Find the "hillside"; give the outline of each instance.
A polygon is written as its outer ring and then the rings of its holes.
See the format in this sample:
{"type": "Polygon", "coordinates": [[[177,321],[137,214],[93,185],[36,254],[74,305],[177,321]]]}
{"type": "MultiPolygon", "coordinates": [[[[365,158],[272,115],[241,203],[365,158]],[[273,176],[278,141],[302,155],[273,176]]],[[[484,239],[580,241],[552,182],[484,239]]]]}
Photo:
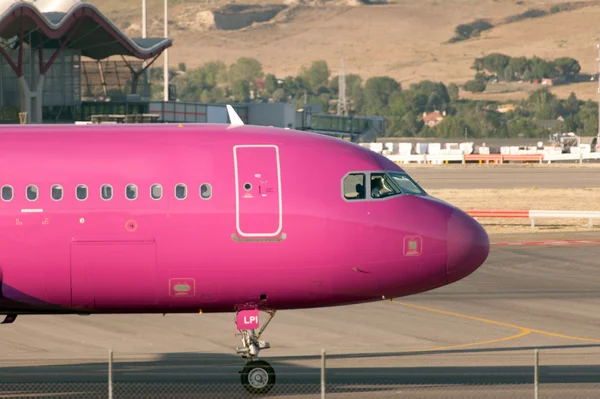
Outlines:
{"type": "MultiPolygon", "coordinates": [[[[578,59],[584,73],[596,73],[596,43],[600,41],[600,32],[594,23],[600,19],[600,1],[570,2],[574,9],[506,24],[506,19],[531,9],[549,10],[553,5],[565,5],[565,1],[547,0],[512,1],[504,0],[399,0],[394,3],[374,5],[359,5],[357,1],[306,3],[291,0],[248,3],[258,5],[280,5],[279,9],[262,10],[275,15],[274,19],[236,30],[215,30],[215,20],[230,22],[239,17],[230,3],[230,15],[210,12],[226,5],[186,0],[170,0],[169,17],[170,36],[176,40],[169,54],[172,66],[184,61],[189,68],[218,58],[229,64],[244,56],[255,57],[261,61],[265,70],[278,76],[295,75],[301,67],[319,59],[326,59],[334,75],[343,56],[347,73],[357,73],[365,77],[387,74],[405,85],[424,79],[461,83],[473,77],[474,71],[470,68],[474,58],[497,51],[511,56],[537,56],[550,59],[566,56],[578,59]],[[481,33],[479,37],[448,44],[457,25],[469,23],[480,18],[489,19],[495,27],[481,33]]],[[[130,2],[104,0],[96,5],[131,36],[139,36],[141,21],[140,1],[130,2]]],[[[162,35],[162,0],[148,0],[150,36],[162,35]]],[[[588,83],[559,87],[552,89],[563,98],[573,90],[580,98],[596,98],[596,85],[588,83]]],[[[524,91],[478,94],[476,98],[516,98],[526,95],[526,87],[524,91]]]]}

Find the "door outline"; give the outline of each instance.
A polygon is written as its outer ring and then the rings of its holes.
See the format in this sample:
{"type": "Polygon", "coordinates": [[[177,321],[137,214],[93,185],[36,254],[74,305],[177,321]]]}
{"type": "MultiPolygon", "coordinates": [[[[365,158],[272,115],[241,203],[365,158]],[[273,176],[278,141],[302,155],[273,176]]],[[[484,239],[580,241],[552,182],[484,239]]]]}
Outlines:
{"type": "Polygon", "coordinates": [[[259,144],[255,145],[236,145],[233,147],[234,163],[235,190],[236,200],[236,230],[240,236],[251,237],[275,237],[281,233],[282,229],[282,216],[283,212],[282,207],[282,195],[281,176],[280,159],[278,146],[267,144],[259,144]],[[274,148],[276,154],[278,194],[278,207],[279,211],[278,218],[278,229],[272,233],[243,233],[240,227],[240,211],[239,200],[240,200],[238,168],[237,151],[238,148],[274,148]]]}

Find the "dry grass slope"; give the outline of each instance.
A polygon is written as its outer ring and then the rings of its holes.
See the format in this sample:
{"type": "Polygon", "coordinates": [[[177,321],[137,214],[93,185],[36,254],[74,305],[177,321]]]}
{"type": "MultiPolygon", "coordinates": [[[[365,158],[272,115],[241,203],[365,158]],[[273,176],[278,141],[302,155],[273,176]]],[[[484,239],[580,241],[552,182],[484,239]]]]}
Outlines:
{"type": "MultiPolygon", "coordinates": [[[[532,209],[547,210],[579,210],[600,211],[600,188],[568,189],[561,190],[532,187],[520,189],[451,189],[429,190],[429,194],[448,202],[464,210],[528,210],[532,209]]],[[[531,231],[528,219],[503,219],[483,218],[478,221],[491,233],[524,232],[531,231]]],[[[537,231],[557,231],[600,230],[600,226],[592,227],[587,227],[588,220],[576,219],[571,220],[563,219],[546,219],[536,221],[537,231]]]]}
{"type": "MultiPolygon", "coordinates": [[[[470,67],[474,58],[494,51],[514,56],[537,56],[551,58],[569,56],[579,59],[584,72],[595,72],[596,53],[595,44],[600,38],[596,25],[600,17],[600,4],[586,1],[591,5],[575,10],[498,26],[481,34],[478,38],[452,44],[443,44],[454,35],[455,26],[481,18],[490,18],[494,23],[532,8],[548,9],[553,5],[565,2],[554,0],[427,0],[421,1],[397,0],[392,4],[352,7],[339,2],[327,2],[312,6],[299,6],[283,21],[272,24],[263,24],[238,31],[201,30],[204,12],[222,3],[214,5],[190,0],[170,0],[169,20],[171,36],[175,38],[175,44],[169,55],[174,65],[184,61],[190,68],[217,58],[231,64],[241,56],[251,56],[260,59],[266,71],[282,76],[296,74],[301,66],[323,58],[335,69],[343,56],[347,73],[358,73],[363,76],[390,75],[406,85],[424,79],[448,82],[463,82],[474,76],[470,67]]],[[[131,35],[139,36],[142,15],[137,2],[104,0],[97,3],[98,7],[131,35]]],[[[162,35],[162,0],[148,0],[151,35],[162,35]]],[[[556,87],[556,92],[564,98],[573,90],[586,99],[594,94],[593,85],[580,84],[570,87],[556,87]]],[[[523,95],[518,93],[487,95],[488,98],[517,98],[523,95]]],[[[271,0],[259,4],[284,2],[271,0]]],[[[254,0],[250,0],[246,3],[259,3],[254,0]]]]}

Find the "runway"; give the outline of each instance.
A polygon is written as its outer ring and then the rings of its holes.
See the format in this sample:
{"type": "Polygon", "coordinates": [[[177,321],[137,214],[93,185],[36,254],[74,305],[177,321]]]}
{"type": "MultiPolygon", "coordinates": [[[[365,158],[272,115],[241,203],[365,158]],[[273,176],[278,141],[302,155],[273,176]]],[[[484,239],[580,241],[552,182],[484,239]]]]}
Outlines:
{"type": "Polygon", "coordinates": [[[412,177],[426,190],[431,189],[451,189],[520,188],[534,187],[545,188],[577,188],[600,187],[600,168],[596,165],[534,165],[454,165],[432,166],[417,166],[413,164],[400,165],[412,177]]]}
{"type": "MultiPolygon", "coordinates": [[[[275,318],[264,337],[274,347],[260,354],[276,368],[278,382],[272,397],[314,397],[320,393],[320,349],[326,349],[329,397],[397,397],[400,393],[420,398],[448,397],[453,398],[530,398],[533,394],[533,349],[540,348],[540,381],[544,398],[563,396],[567,391],[572,398],[594,397],[600,388],[600,268],[600,244],[560,246],[494,246],[486,264],[474,274],[455,284],[415,296],[370,304],[324,309],[281,312],[275,318]]],[[[0,399],[5,392],[70,392],[69,397],[107,397],[107,347],[114,350],[115,397],[245,397],[237,374],[244,362],[233,353],[240,340],[234,336],[233,315],[128,316],[72,316],[20,317],[14,325],[1,326],[0,343],[0,399]]],[[[494,236],[492,241],[527,240],[529,236],[494,236]]],[[[571,233],[567,237],[584,239],[590,235],[571,233]]],[[[561,236],[553,234],[548,239],[557,241],[561,236]]]]}

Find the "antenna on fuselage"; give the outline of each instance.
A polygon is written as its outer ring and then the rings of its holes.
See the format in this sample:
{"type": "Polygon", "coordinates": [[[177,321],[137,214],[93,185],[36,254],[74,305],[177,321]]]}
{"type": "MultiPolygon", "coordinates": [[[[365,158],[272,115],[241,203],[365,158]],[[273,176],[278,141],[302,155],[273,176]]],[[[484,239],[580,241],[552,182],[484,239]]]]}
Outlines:
{"type": "Polygon", "coordinates": [[[233,126],[243,126],[244,124],[242,120],[239,116],[235,111],[231,105],[227,104],[226,106],[228,114],[230,121],[230,125],[233,126]]]}

